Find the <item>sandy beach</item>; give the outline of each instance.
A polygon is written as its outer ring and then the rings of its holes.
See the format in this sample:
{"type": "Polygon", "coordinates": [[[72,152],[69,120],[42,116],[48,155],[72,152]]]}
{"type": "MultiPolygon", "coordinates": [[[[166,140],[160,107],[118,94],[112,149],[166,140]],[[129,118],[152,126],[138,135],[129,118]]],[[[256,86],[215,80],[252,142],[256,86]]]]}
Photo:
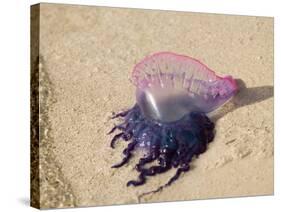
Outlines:
{"type": "Polygon", "coordinates": [[[273,166],[274,143],[273,138],[273,18],[196,13],[80,6],[52,4],[40,4],[40,86],[49,91],[47,96],[41,95],[40,107],[45,108],[41,114],[46,120],[41,130],[44,135],[40,147],[40,193],[41,208],[58,207],[90,206],[215,198],[264,195],[272,195],[274,191],[273,166]],[[129,164],[119,169],[111,169],[112,165],[121,160],[125,142],[119,142],[114,150],[108,145],[112,137],[106,134],[117,121],[110,120],[111,113],[132,107],[135,103],[135,89],[129,78],[134,65],[148,55],[159,51],[168,51],[190,56],[198,59],[220,75],[231,75],[238,80],[240,91],[235,97],[215,114],[210,117],[216,124],[216,135],[214,141],[208,146],[208,150],[192,163],[192,169],[183,175],[171,186],[158,193],[138,198],[141,193],[156,189],[174,175],[175,169],[148,179],[145,185],[138,187],[126,187],[127,181],[136,178],[138,173],[133,169],[140,155],[136,154],[129,164]]]}

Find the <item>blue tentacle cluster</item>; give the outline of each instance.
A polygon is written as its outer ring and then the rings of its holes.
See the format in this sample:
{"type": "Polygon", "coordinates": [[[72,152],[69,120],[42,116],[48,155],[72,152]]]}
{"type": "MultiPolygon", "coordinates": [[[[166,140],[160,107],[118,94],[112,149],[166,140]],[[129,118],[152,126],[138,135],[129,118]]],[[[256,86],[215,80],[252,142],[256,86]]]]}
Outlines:
{"type": "Polygon", "coordinates": [[[214,137],[214,123],[208,118],[206,114],[199,112],[192,112],[188,114],[181,119],[177,121],[169,123],[162,123],[154,120],[150,120],[144,117],[139,106],[136,104],[134,107],[126,111],[116,114],[113,118],[121,118],[122,122],[114,127],[109,133],[110,134],[119,129],[119,133],[115,135],[111,141],[111,147],[114,148],[116,141],[120,139],[127,141],[128,143],[127,147],[123,150],[124,157],[121,162],[111,167],[118,168],[126,164],[133,155],[132,153],[139,148],[144,148],[146,152],[136,165],[135,168],[139,173],[138,179],[129,181],[126,186],[134,185],[135,186],[143,185],[146,181],[148,176],[153,176],[167,171],[173,168],[177,168],[176,174],[164,185],[151,192],[156,192],[161,190],[165,187],[170,185],[176,180],[177,180],[181,173],[186,172],[190,169],[190,163],[194,157],[197,157],[201,154],[206,151],[208,143],[212,141],[214,137]],[[158,164],[147,167],[148,163],[155,161],[156,160],[158,164]]]}

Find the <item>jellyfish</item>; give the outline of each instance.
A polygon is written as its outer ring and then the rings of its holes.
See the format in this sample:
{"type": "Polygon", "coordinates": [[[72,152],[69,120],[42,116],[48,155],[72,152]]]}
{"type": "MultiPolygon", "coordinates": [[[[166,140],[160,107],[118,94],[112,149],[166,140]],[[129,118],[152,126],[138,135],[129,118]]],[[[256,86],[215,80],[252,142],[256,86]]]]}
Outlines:
{"type": "Polygon", "coordinates": [[[142,150],[143,155],[135,166],[135,170],[139,173],[138,178],[127,182],[127,186],[139,186],[145,184],[148,178],[168,171],[173,168],[177,169],[174,175],[165,184],[154,190],[148,193],[161,191],[165,187],[169,186],[177,180],[181,174],[190,170],[190,165],[193,160],[206,151],[209,143],[213,141],[215,135],[214,130],[215,126],[208,116],[212,112],[216,110],[228,101],[236,94],[238,89],[236,81],[230,76],[221,77],[216,75],[215,72],[199,61],[191,57],[169,52],[160,52],[148,56],[134,66],[132,73],[131,80],[136,88],[136,102],[134,106],[127,110],[114,114],[113,119],[119,118],[120,122],[113,127],[109,134],[115,133],[110,143],[110,147],[114,148],[117,141],[122,140],[128,142],[127,146],[123,151],[123,159],[118,163],[112,166],[112,168],[119,168],[128,163],[135,151],[142,150]]]}

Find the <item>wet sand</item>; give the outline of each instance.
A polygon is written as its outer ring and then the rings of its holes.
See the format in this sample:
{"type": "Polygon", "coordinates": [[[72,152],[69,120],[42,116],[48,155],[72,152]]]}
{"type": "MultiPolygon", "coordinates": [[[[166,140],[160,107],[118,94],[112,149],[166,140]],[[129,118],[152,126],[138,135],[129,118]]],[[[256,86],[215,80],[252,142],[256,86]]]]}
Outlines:
{"type": "Polygon", "coordinates": [[[42,86],[46,85],[50,90],[48,98],[51,102],[46,101],[47,115],[48,120],[44,126],[46,132],[45,143],[41,147],[40,163],[46,165],[40,170],[42,184],[41,207],[46,208],[50,207],[89,206],[199,199],[260,195],[272,195],[274,186],[273,173],[273,18],[163,11],[126,9],[48,4],[40,4],[40,66],[41,76],[46,76],[42,86]],[[175,173],[175,169],[150,179],[145,185],[138,187],[126,187],[126,181],[137,178],[137,172],[132,170],[140,155],[135,156],[129,164],[119,169],[109,168],[115,163],[120,161],[125,143],[120,141],[114,151],[109,146],[110,137],[106,134],[116,122],[109,119],[113,112],[132,107],[135,102],[134,94],[135,90],[129,79],[133,66],[145,56],[158,51],[169,51],[190,56],[196,58],[221,75],[231,75],[239,79],[240,93],[212,117],[216,124],[216,136],[213,142],[208,146],[208,150],[192,163],[192,169],[183,175],[171,186],[156,194],[152,194],[139,199],[139,194],[155,189],[166,182],[175,173]],[[64,200],[72,201],[66,204],[64,200]]]}

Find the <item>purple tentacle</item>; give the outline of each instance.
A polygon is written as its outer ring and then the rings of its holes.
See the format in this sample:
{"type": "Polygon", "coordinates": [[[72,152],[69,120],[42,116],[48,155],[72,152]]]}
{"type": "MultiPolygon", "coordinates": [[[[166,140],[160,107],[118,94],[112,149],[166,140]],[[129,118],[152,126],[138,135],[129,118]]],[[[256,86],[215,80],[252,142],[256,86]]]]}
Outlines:
{"type": "Polygon", "coordinates": [[[118,168],[126,164],[132,156],[132,152],[134,149],[137,143],[136,141],[133,142],[128,144],[128,147],[123,150],[123,153],[125,156],[120,163],[118,163],[112,166],[112,168],[118,168]]]}

